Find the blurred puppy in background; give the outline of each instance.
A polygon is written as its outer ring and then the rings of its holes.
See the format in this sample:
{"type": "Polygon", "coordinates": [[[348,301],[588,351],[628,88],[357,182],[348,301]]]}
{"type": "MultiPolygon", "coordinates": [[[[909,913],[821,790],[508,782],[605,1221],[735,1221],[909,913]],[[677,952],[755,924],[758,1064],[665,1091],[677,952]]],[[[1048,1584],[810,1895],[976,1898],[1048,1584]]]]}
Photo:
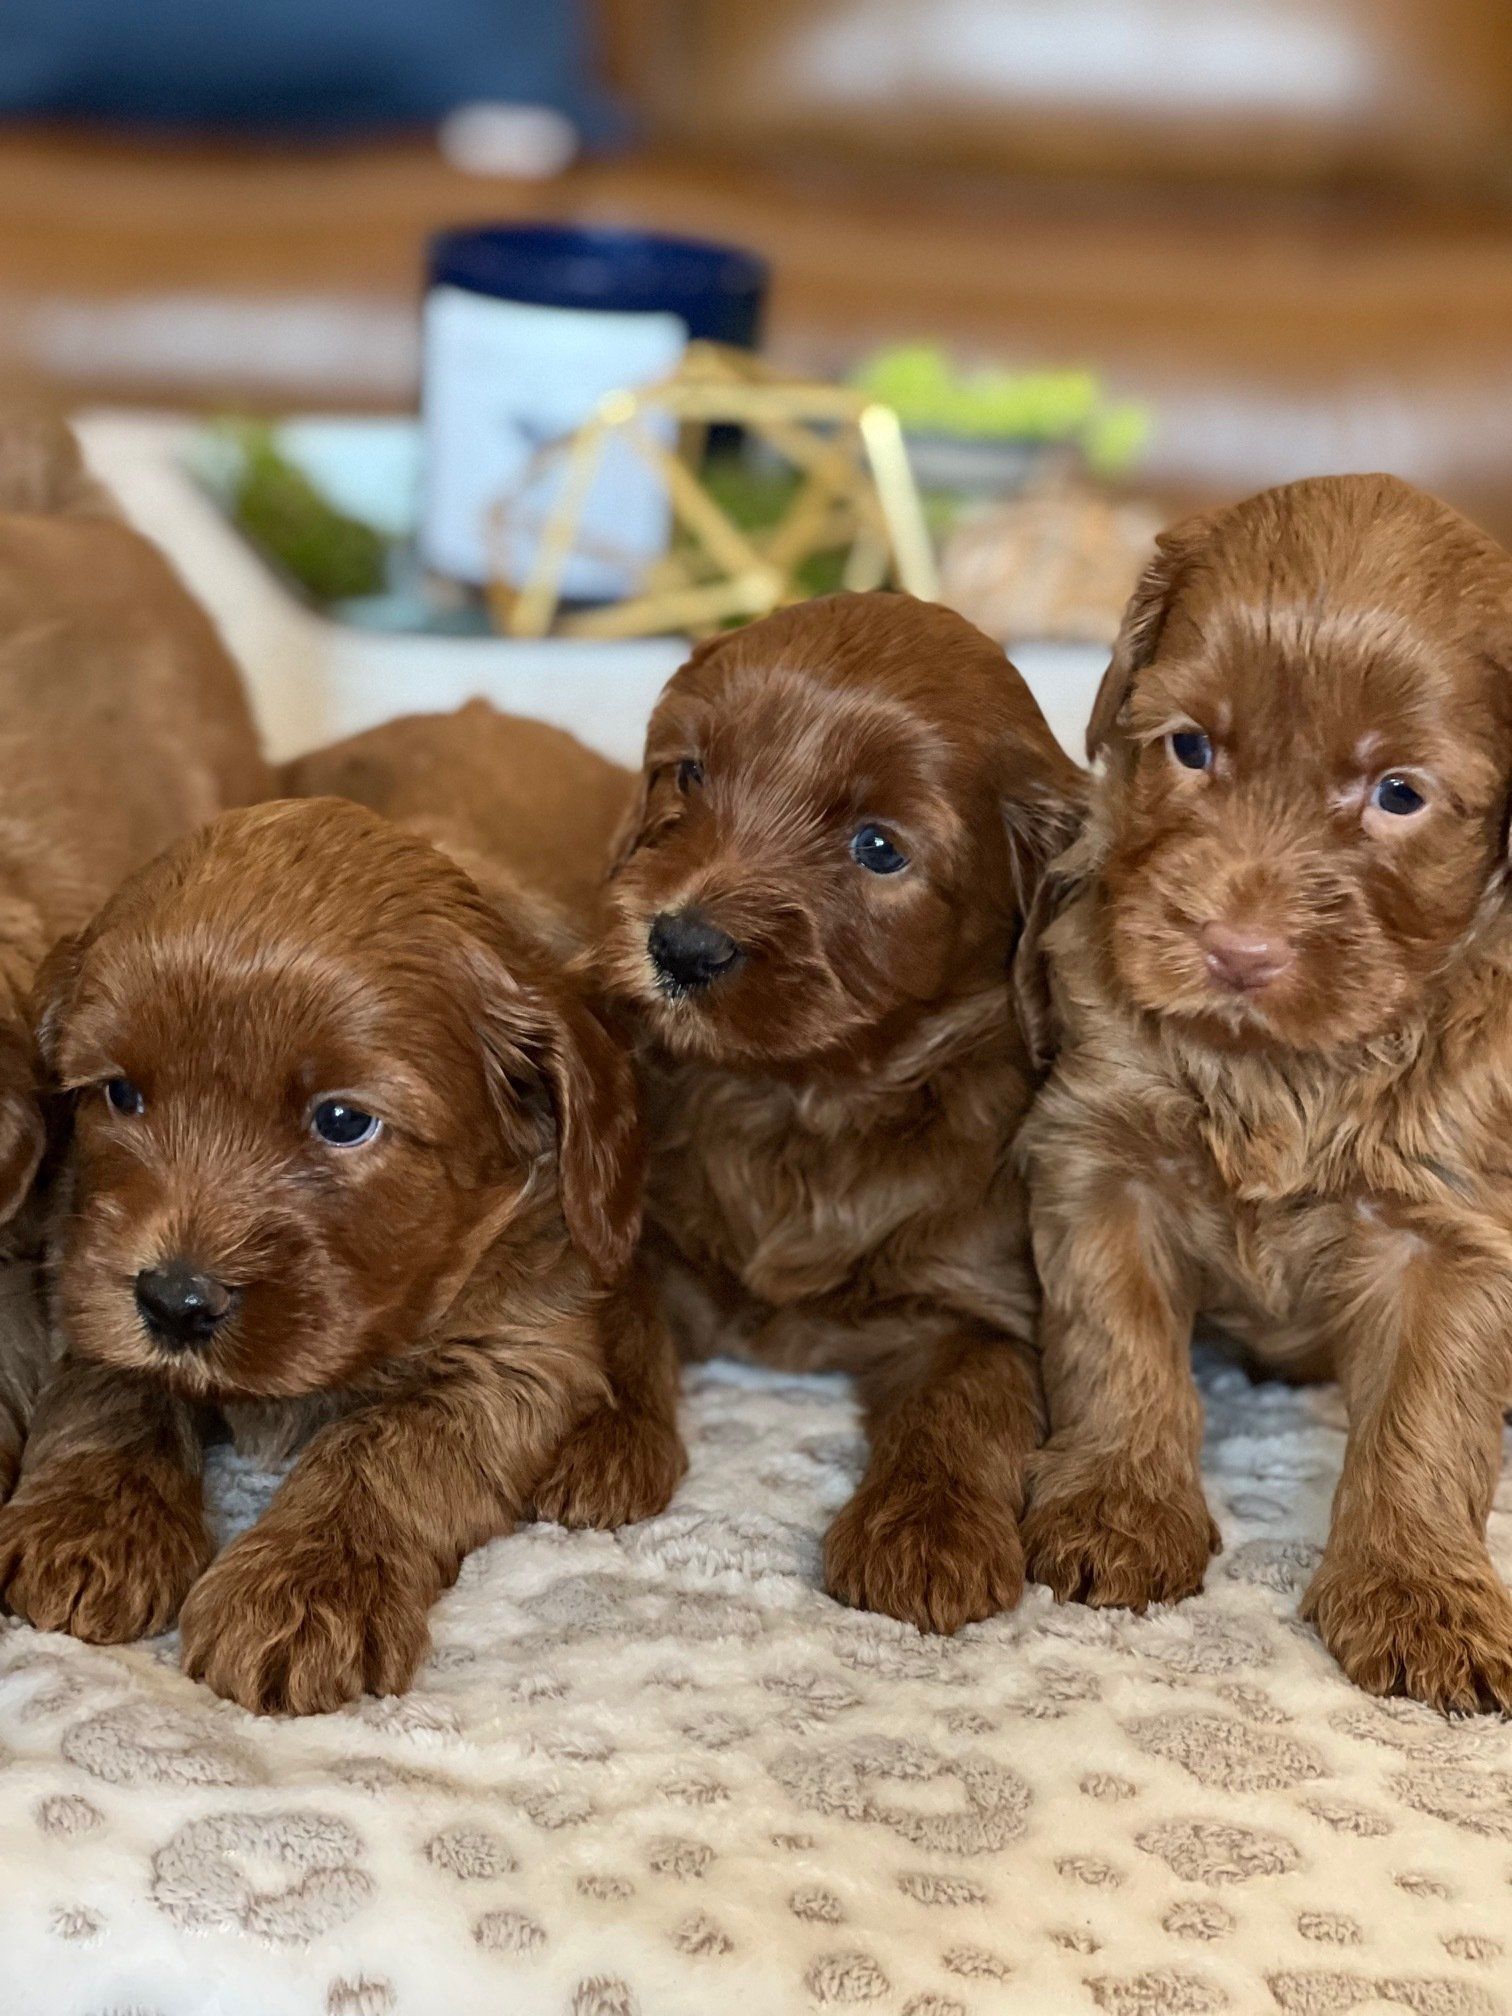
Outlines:
{"type": "Polygon", "coordinates": [[[311,1712],[407,1685],[427,1643],[427,1611],[472,1547],[511,1528],[575,1420],[607,1391],[606,1352],[646,1320],[644,1302],[622,1287],[639,1231],[640,1139],[630,1065],[565,977],[554,927],[495,874],[485,888],[425,840],[350,804],[318,799],[227,815],[129,880],[86,931],[56,948],[39,982],[40,1047],[73,1113],[73,1139],[59,1183],[54,1296],[66,1354],[43,1393],[16,1494],[0,1516],[0,1594],[35,1625],[109,1643],[166,1629],[180,1609],[185,1668],[251,1710],[311,1712]],[[220,1425],[263,1455],[303,1452],[262,1518],[211,1565],[200,1483],[202,1441],[220,1425]]]}
{"type": "Polygon", "coordinates": [[[127,526],[86,474],[74,440],[65,427],[29,413],[0,414],[0,1226],[0,1467],[0,1503],[14,1482],[26,1422],[48,1354],[33,1268],[38,1232],[30,1213],[17,1220],[44,1149],[27,1003],[37,966],[60,935],[79,929],[124,876],[169,843],[223,809],[265,798],[271,786],[236,669],[214,628],[155,546],[127,526]]]}
{"type": "Polygon", "coordinates": [[[501,712],[479,699],[451,713],[401,717],[296,759],[281,769],[281,789],[291,796],[338,796],[467,848],[475,862],[493,863],[521,889],[549,900],[583,931],[599,917],[606,866],[635,794],[632,774],[588,748],[571,735],[542,721],[501,712]]]}
{"type": "MultiPolygon", "coordinates": [[[[1062,847],[1078,816],[1082,785],[1002,651],[955,613],[899,595],[870,593],[812,601],[701,645],[665,690],[649,727],[644,774],[610,888],[611,915],[599,956],[606,987],[638,1028],[652,1144],[648,1200],[652,1265],[682,1348],[699,1355],[732,1349],[782,1367],[844,1369],[859,1377],[872,1446],[865,1477],[826,1537],[826,1584],[839,1599],[945,1633],[1015,1603],[1023,1583],[1019,1523],[1024,1463],[1042,1430],[1024,1202],[1009,1154],[1031,1078],[1007,983],[1012,949],[1044,863],[1062,847]]],[[[586,1418],[567,1448],[573,1496],[591,1504],[604,1414],[586,1418]]]]}
{"type": "Polygon", "coordinates": [[[1341,1379],[1351,1424],[1330,1533],[1304,1608],[1351,1679],[1450,1709],[1512,1708],[1512,1606],[1484,1542],[1512,1379],[1512,930],[1509,914],[1508,813],[1512,771],[1512,560],[1444,505],[1384,476],[1301,482],[1168,532],[1130,607],[1092,722],[1088,746],[1101,761],[1087,831],[1047,888],[1060,910],[1021,968],[1031,994],[1044,962],[1063,1050],[1023,1133],[1044,1302],[1043,1354],[1053,1433],[1034,1469],[1026,1533],[1031,1572],[1062,1596],[1136,1608],[1196,1590],[1217,1537],[1199,1482],[1200,1409],[1187,1358],[1194,1317],[1207,1316],[1272,1365],[1341,1379]]]}

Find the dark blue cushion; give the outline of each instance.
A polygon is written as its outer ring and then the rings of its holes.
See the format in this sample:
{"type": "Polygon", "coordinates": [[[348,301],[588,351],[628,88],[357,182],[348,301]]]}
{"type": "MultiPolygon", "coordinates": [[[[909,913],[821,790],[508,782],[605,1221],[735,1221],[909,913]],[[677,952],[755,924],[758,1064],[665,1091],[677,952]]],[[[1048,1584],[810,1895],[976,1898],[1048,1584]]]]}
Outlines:
{"type": "Polygon", "coordinates": [[[42,114],[180,127],[340,129],[431,121],[463,102],[497,100],[549,106],[565,113],[588,138],[601,138],[615,126],[608,104],[589,77],[584,19],[576,0],[0,0],[0,114],[42,114]]]}

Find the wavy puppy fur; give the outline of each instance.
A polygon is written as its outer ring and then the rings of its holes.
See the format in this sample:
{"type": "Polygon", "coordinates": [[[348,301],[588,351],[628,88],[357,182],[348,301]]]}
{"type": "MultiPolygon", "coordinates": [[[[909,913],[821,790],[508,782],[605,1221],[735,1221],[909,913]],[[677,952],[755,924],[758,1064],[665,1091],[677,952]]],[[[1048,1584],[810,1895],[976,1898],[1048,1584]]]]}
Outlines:
{"type": "Polygon", "coordinates": [[[49,1353],[32,1271],[39,1232],[31,1209],[20,1215],[43,1151],[43,1129],[27,1010],[32,982],[43,956],[60,935],[80,929],[119,881],[158,851],[222,809],[266,797],[271,785],[236,669],[213,626],[154,545],[124,524],[88,476],[68,429],[44,417],[9,411],[0,415],[0,1227],[0,1503],[14,1483],[26,1421],[49,1353]]]}
{"type": "Polygon", "coordinates": [[[1043,1360],[1053,1433],[1034,1470],[1026,1529],[1031,1571],[1063,1597],[1138,1607],[1197,1589],[1216,1538],[1197,1474],[1200,1413],[1187,1358],[1194,1319],[1207,1318],[1268,1364],[1341,1379],[1351,1424],[1329,1538],[1304,1607],[1350,1678],[1374,1692],[1401,1691],[1444,1708],[1512,1707],[1512,1606],[1484,1544],[1512,1372],[1512,925],[1508,904],[1508,810],[1512,787],[1512,560],[1450,509],[1388,477],[1299,482],[1168,532],[1130,607],[1091,725],[1091,750],[1100,760],[1086,833],[1056,871],[1057,914],[1020,960],[1027,991],[1050,997],[1062,1052],[1020,1138],[1032,1182],[1034,1245],[1045,1288],[1043,1360]]]}
{"type": "Polygon", "coordinates": [[[849,1370],[860,1378],[872,1447],[865,1476],[826,1538],[825,1579],[838,1598],[945,1633],[1015,1603],[1023,1580],[1018,1525],[1023,1464],[1042,1427],[1032,1342],[1035,1304],[1022,1197],[1009,1152],[1032,1082],[1006,979],[1028,894],[1078,816],[1082,783],[1002,652],[955,613],[893,594],[839,596],[799,606],[699,647],[663,693],[650,725],[641,789],[610,887],[611,920],[598,956],[606,987],[637,1026],[652,1147],[648,1195],[651,1264],[683,1350],[700,1355],[733,1348],[772,1365],[849,1370]]]}
{"type": "Polygon", "coordinates": [[[184,1665],[253,1710],[309,1712],[406,1685],[427,1644],[427,1611],[472,1547],[511,1528],[575,1421],[607,1390],[606,1339],[630,1336],[648,1317],[626,1272],[639,1233],[640,1135],[630,1068],[501,878],[487,892],[427,841],[350,804],[314,799],[225,816],[130,879],[85,932],[57,948],[40,980],[39,1041],[73,1121],[59,1192],[53,1281],[65,1357],[42,1396],[16,1495],[0,1516],[0,1592],[34,1624],[108,1642],[165,1627],[180,1610],[184,1665]],[[301,1453],[263,1518],[212,1563],[201,1498],[202,1441],[220,1423],[251,1447],[301,1453]]]}
{"type": "MultiPolygon", "coordinates": [[[[605,866],[635,796],[635,778],[558,728],[474,701],[451,714],[403,717],[302,757],[284,769],[283,784],[294,795],[326,794],[350,797],[439,840],[487,887],[497,878],[537,906],[540,923],[591,999],[596,991],[580,955],[603,910],[605,866]]],[[[677,1426],[677,1365],[666,1327],[651,1319],[644,1280],[624,1285],[640,1314],[605,1337],[612,1388],[567,1438],[535,1492],[536,1513],[568,1525],[615,1528],[663,1511],[687,1465],[677,1426]]]]}

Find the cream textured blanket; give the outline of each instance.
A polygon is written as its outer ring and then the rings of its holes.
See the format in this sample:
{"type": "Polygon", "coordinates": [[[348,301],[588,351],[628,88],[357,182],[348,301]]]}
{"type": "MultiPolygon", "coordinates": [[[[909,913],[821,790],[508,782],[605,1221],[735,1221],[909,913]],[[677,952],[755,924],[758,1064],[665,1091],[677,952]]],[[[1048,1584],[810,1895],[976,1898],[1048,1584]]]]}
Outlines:
{"type": "MultiPolygon", "coordinates": [[[[1364,1698],[1345,1684],[1294,1611],[1324,1528],[1341,1442],[1336,1394],[1250,1386],[1236,1371],[1207,1366],[1209,1489],[1226,1541],[1202,1598],[1148,1619],[1056,1606],[1034,1589],[1017,1613],[943,1644],[828,1602],[817,1589],[820,1534],[862,1459],[851,1399],[840,1381],[777,1379],[716,1365],[689,1376],[690,1476],[666,1516],[613,1538],[535,1526],[479,1552],[434,1616],[434,1653],[412,1695],[305,1722],[258,1722],[180,1677],[171,1643],[110,1652],[13,1625],[0,1632],[0,2011],[9,2016],[790,2016],[839,2009],[895,2016],[995,2016],[995,2012],[1334,2012],[1399,2007],[1424,2016],[1484,2016],[1512,2007],[1512,1729],[1364,1698]]],[[[228,1459],[215,1472],[226,1524],[250,1518],[273,1482],[228,1459]]],[[[1512,1487],[1505,1483],[1491,1533],[1504,1571],[1512,1568],[1512,1487]]]]}

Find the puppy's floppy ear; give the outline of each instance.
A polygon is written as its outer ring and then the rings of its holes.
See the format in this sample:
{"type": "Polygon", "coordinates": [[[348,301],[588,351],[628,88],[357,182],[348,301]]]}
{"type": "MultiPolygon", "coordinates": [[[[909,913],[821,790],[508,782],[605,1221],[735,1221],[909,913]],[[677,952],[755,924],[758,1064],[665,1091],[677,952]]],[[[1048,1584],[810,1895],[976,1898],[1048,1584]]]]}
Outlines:
{"type": "Polygon", "coordinates": [[[0,1018],[0,1226],[14,1218],[30,1191],[48,1141],[43,1096],[56,1054],[57,1031],[76,980],[84,943],[82,935],[61,940],[45,958],[33,984],[28,1022],[9,1017],[0,1018]]]}
{"type": "Polygon", "coordinates": [[[1081,829],[1087,796],[1085,775],[1057,751],[1058,761],[1027,777],[1021,770],[1003,797],[1002,808],[1009,846],[1009,859],[1017,910],[1026,927],[1040,887],[1052,863],[1072,844],[1081,829]]]}
{"type": "Polygon", "coordinates": [[[645,1153],[634,1074],[626,1049],[611,1036],[570,975],[540,969],[520,973],[518,958],[492,955],[483,973],[481,1031],[494,1099],[511,1115],[542,1087],[554,1118],[561,1203],[569,1234],[603,1279],[614,1279],[629,1262],[639,1238],[645,1153]]]}
{"type": "Polygon", "coordinates": [[[1049,1071],[1059,1045],[1059,1019],[1056,1012],[1051,964],[1045,949],[1045,934],[1085,879],[1076,867],[1074,851],[1049,868],[1040,881],[1024,920],[1011,965],[1011,992],[1017,1018],[1036,1078],[1043,1078],[1049,1071]]]}
{"type": "MultiPolygon", "coordinates": [[[[605,879],[611,881],[623,870],[636,850],[646,820],[652,779],[652,765],[643,757],[637,788],[611,843],[609,863],[605,879]]],[[[733,633],[717,632],[696,644],[673,678],[701,665],[729,640],[733,633]]],[[[648,732],[648,750],[654,737],[656,715],[670,690],[670,681],[653,710],[652,724],[648,732]]]]}
{"type": "Polygon", "coordinates": [[[1214,522],[1211,514],[1197,514],[1164,531],[1156,539],[1156,552],[1137,584],[1123,616],[1110,663],[1095,698],[1087,730],[1087,757],[1094,763],[1113,732],[1119,716],[1132,691],[1136,676],[1154,658],[1167,616],[1191,562],[1209,536],[1214,522]]]}
{"type": "Polygon", "coordinates": [[[1086,798],[1086,777],[1067,761],[1057,788],[1044,789],[1015,802],[1005,803],[1005,819],[1009,829],[1010,855],[1020,926],[1011,964],[1011,987],[1021,1027],[1035,1070],[1043,1075],[1052,1059],[1055,1049],[1049,968],[1042,949],[1043,932],[1058,912],[1071,881],[1062,858],[1081,835],[1086,798]]]}
{"type": "Polygon", "coordinates": [[[1051,1051],[1048,974],[1038,948],[1041,933],[1056,911],[1065,880],[1055,865],[1081,834],[1087,799],[1087,777],[1060,749],[1046,724],[1040,722],[1041,746],[1028,751],[1017,737],[1008,765],[1008,780],[1001,799],[1019,927],[1012,960],[1012,988],[1028,1047],[1037,1069],[1046,1068],[1051,1051]]]}
{"type": "Polygon", "coordinates": [[[25,1024],[7,1017],[0,1021],[0,1226],[8,1222],[22,1206],[32,1186],[47,1142],[41,1101],[35,1048],[25,1024]]]}
{"type": "Polygon", "coordinates": [[[48,1077],[52,1078],[56,1073],[62,1028],[71,1006],[91,933],[82,931],[58,940],[44,959],[35,977],[31,991],[30,1018],[38,1056],[48,1077]]]}
{"type": "Polygon", "coordinates": [[[650,787],[650,770],[643,767],[626,811],[612,839],[605,881],[612,881],[626,866],[636,849],[646,817],[650,787]]]}

